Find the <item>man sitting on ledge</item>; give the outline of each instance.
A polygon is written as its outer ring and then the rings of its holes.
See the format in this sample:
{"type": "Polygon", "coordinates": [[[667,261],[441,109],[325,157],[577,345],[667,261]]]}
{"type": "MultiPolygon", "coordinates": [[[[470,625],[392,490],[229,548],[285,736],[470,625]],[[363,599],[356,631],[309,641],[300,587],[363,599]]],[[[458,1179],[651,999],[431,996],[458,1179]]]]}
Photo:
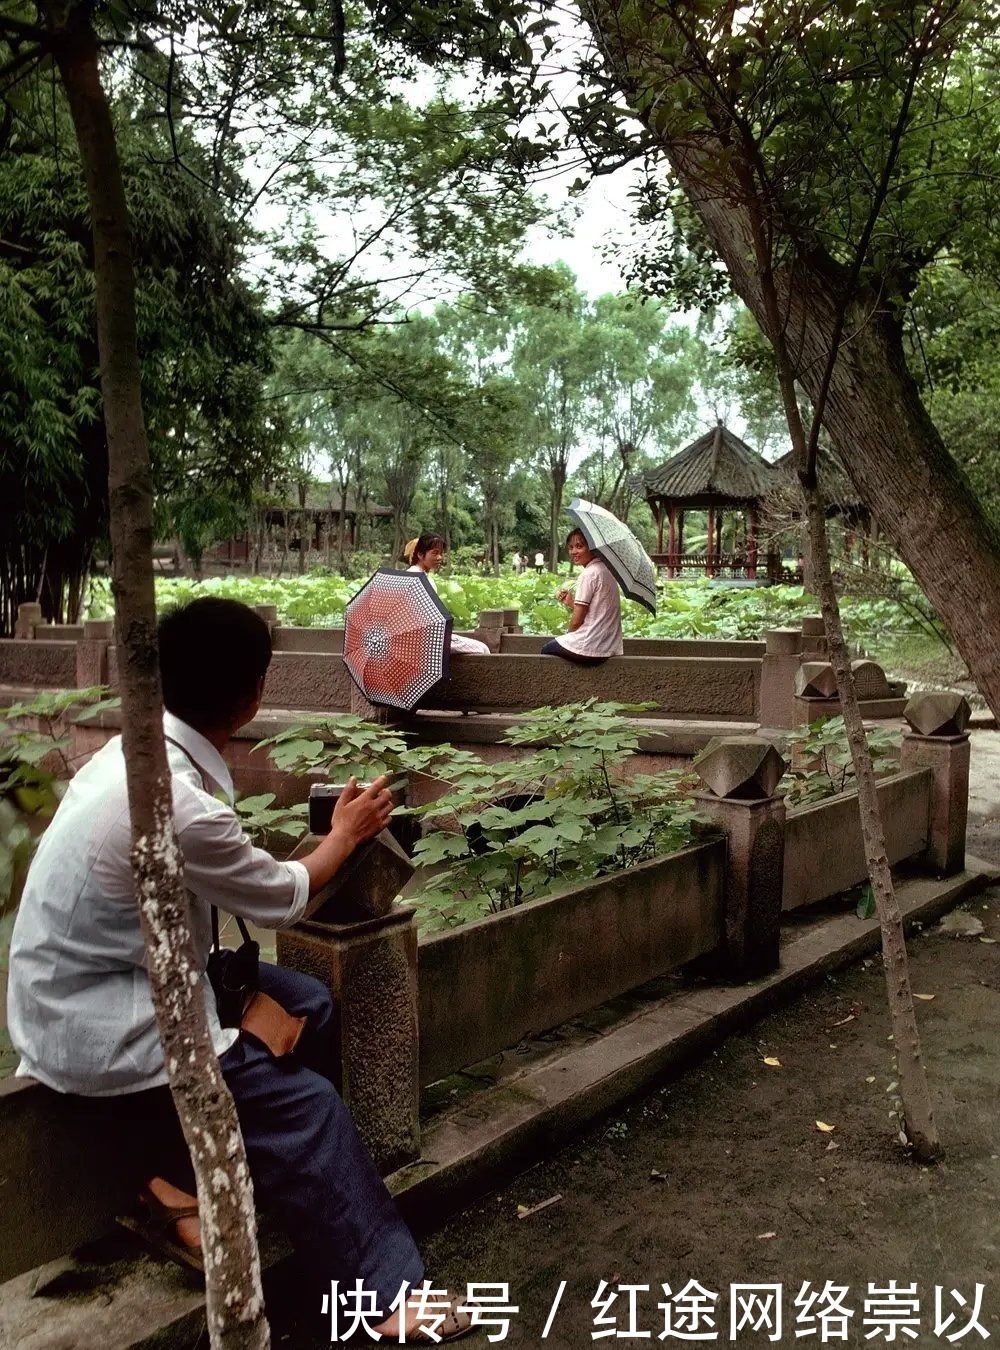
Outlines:
{"type": "MultiPolygon", "coordinates": [[[[32,862],[12,934],[7,1025],[21,1059],[18,1071],[59,1092],[79,1095],[100,1139],[100,1120],[133,1121],[132,1138],[148,1142],[145,1205],[167,1243],[195,1264],[200,1258],[200,1232],[189,1159],[179,1140],[153,1008],[130,860],[131,834],[121,738],[115,736],[72,780],[32,862]]],[[[280,1004],[294,1033],[282,1045],[262,1027],[223,1027],[208,974],[201,978],[210,1033],[239,1116],[258,1207],[272,1212],[317,1277],[351,1289],[359,1279],[386,1317],[377,1330],[398,1341],[403,1315],[406,1339],[426,1343],[410,1304],[388,1315],[401,1289],[418,1285],[425,1276],[420,1254],[330,1080],[332,999],[322,983],[296,972],[261,965],[258,989],[280,1004]]],[[[257,714],[272,650],[268,627],[252,610],[236,601],[205,597],[167,614],[158,627],[165,733],[194,945],[206,965],[211,944],[212,906],[272,930],[306,917],[310,902],[357,846],[386,827],[393,805],[384,776],[362,792],[353,780],[337,802],[329,835],[299,862],[280,862],[250,844],[233,809],[233,784],[221,753],[236,730],[257,714]]],[[[437,1335],[447,1340],[470,1329],[470,1313],[453,1307],[437,1335]]]]}

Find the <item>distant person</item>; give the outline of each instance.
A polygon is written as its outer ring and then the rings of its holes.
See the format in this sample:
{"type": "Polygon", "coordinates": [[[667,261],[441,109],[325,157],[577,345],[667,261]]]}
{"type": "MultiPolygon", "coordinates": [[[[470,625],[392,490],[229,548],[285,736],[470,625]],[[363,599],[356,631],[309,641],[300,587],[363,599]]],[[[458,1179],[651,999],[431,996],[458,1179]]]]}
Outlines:
{"type": "Polygon", "coordinates": [[[617,581],[603,560],[590,550],[582,531],[575,529],[567,536],[567,546],[572,564],[583,567],[583,571],[574,591],[560,587],[555,596],[572,611],[567,633],[547,643],[541,650],[542,654],[559,656],[580,665],[598,665],[609,658],[623,653],[620,592],[617,581]]]}
{"type": "Polygon", "coordinates": [[[514,552],[512,559],[512,563],[515,575],[519,576],[522,574],[524,567],[524,560],[520,552],[514,552]]]}
{"type": "Polygon", "coordinates": [[[535,571],[541,576],[545,566],[545,559],[543,551],[536,551],[534,561],[535,571]]]}
{"type": "MultiPolygon", "coordinates": [[[[425,574],[433,588],[437,591],[437,587],[432,574],[439,570],[444,563],[446,543],[444,538],[440,534],[429,532],[407,542],[403,552],[403,559],[409,564],[407,570],[411,572],[421,572],[425,574]]],[[[490,649],[486,644],[476,639],[453,633],[450,642],[451,652],[481,655],[490,655],[490,649]]]]}

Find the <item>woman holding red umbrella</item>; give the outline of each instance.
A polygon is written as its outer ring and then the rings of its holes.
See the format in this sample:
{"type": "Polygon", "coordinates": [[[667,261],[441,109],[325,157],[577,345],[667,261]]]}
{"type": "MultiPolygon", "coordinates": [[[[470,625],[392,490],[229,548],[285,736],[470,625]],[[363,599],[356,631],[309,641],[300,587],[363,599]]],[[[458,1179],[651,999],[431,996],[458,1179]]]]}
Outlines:
{"type": "MultiPolygon", "coordinates": [[[[423,572],[432,586],[437,590],[432,574],[441,568],[444,562],[446,545],[445,539],[439,533],[427,532],[415,539],[409,541],[403,551],[403,558],[409,565],[407,570],[411,572],[423,572]]],[[[452,633],[450,641],[451,652],[481,655],[490,655],[490,648],[479,640],[452,633]]]]}

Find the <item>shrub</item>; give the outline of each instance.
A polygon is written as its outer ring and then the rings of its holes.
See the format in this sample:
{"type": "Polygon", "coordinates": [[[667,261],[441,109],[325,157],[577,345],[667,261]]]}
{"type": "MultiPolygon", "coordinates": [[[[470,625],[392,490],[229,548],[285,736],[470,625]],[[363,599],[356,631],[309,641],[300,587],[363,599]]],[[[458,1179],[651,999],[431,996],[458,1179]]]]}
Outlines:
{"type": "Polygon", "coordinates": [[[623,767],[638,748],[638,732],[628,716],[653,705],[627,705],[591,700],[558,708],[542,707],[527,715],[505,737],[506,744],[534,749],[524,758],[493,763],[451,745],[409,746],[404,735],[353,716],[315,719],[263,742],[277,767],[287,770],[373,777],[382,772],[423,774],[444,790],[432,803],[402,809],[422,821],[425,831],[414,848],[414,860],[427,870],[423,882],[407,898],[416,905],[424,931],[451,927],[683,847],[690,842],[698,818],[691,800],[692,779],[680,771],[627,776],[623,767]]]}
{"type": "MultiPolygon", "coordinates": [[[[803,805],[817,802],[854,786],[855,775],[843,717],[818,720],[789,735],[788,742],[793,751],[795,763],[786,772],[778,789],[789,805],[803,805]]],[[[898,766],[900,746],[900,733],[881,727],[868,731],[867,738],[876,778],[893,773],[898,766]]]]}

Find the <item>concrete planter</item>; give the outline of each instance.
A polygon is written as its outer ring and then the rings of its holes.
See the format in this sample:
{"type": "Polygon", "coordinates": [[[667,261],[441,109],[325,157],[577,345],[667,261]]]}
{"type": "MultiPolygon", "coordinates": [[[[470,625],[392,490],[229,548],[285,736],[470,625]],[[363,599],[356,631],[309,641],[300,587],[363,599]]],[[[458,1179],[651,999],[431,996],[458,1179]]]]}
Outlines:
{"type": "Polygon", "coordinates": [[[705,843],[495,915],[420,940],[418,951],[420,1082],[426,1084],[516,1044],[526,1036],[551,1028],[717,948],[722,940],[725,840],[705,843]]]}
{"type": "MultiPolygon", "coordinates": [[[[786,818],[782,910],[787,912],[849,890],[867,879],[857,794],[853,789],[813,805],[788,809],[786,818]]],[[[930,769],[897,773],[878,782],[877,789],[885,832],[886,850],[890,865],[924,852],[928,842],[928,826],[932,786],[930,769]]]]}

